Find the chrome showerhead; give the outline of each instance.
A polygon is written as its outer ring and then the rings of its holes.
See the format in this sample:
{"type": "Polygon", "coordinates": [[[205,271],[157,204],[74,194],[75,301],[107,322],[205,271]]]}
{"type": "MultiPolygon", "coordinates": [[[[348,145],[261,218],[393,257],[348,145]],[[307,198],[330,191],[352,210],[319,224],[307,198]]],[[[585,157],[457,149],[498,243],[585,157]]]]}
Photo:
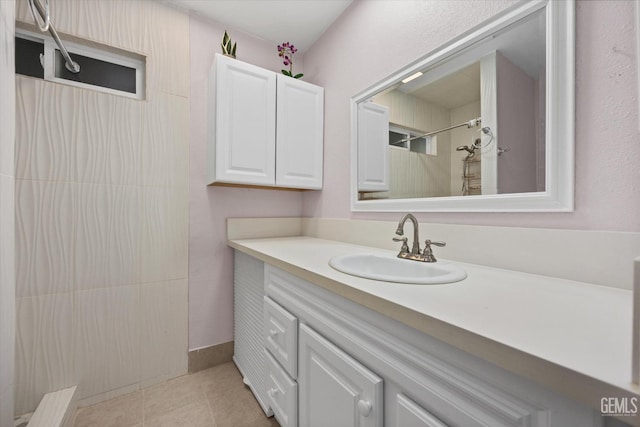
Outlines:
{"type": "Polygon", "coordinates": [[[466,151],[471,154],[474,154],[474,149],[469,147],[470,146],[458,146],[457,148],[456,146],[456,151],[466,151]]]}

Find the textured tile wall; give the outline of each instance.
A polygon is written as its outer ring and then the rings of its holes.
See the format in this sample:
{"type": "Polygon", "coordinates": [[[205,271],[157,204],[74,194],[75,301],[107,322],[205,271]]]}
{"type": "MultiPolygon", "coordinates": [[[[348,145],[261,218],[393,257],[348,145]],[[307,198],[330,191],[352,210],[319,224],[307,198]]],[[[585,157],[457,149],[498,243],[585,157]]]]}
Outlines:
{"type": "Polygon", "coordinates": [[[14,388],[15,320],[15,310],[14,221],[15,170],[13,160],[14,154],[15,116],[14,56],[14,23],[15,7],[13,1],[0,1],[0,167],[0,426],[13,426],[14,388]]]}
{"type": "MultiPolygon", "coordinates": [[[[397,198],[438,197],[451,195],[451,183],[450,134],[445,133],[437,135],[437,156],[428,156],[402,150],[390,148],[390,188],[389,192],[372,193],[371,197],[397,198]]],[[[375,102],[390,108],[390,122],[395,125],[424,132],[443,128],[451,126],[450,111],[445,108],[406,94],[398,90],[376,96],[375,102]]]]}
{"type": "MultiPolygon", "coordinates": [[[[78,383],[80,404],[92,403],[185,373],[187,369],[187,293],[189,88],[189,19],[186,14],[150,0],[76,0],[52,2],[52,21],[59,32],[140,53],[147,57],[147,100],[140,101],[20,76],[15,78],[16,96],[16,246],[17,285],[16,414],[33,410],[44,393],[78,383]]],[[[32,22],[24,0],[16,3],[17,20],[32,22]]]]}

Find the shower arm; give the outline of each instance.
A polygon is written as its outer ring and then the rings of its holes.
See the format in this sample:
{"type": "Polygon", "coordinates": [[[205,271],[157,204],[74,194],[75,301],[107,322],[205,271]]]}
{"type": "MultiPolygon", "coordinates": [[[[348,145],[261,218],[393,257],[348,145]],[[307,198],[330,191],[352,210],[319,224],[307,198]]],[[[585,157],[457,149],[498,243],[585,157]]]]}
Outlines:
{"type": "Polygon", "coordinates": [[[472,127],[477,126],[481,123],[481,117],[478,117],[469,121],[456,125],[446,128],[416,136],[408,138],[405,138],[396,142],[397,143],[408,142],[413,140],[422,138],[430,136],[464,126],[467,126],[468,129],[472,127]]]}
{"type": "MultiPolygon", "coordinates": [[[[42,5],[39,0],[28,0],[30,5],[34,5],[43,21],[47,23],[48,28],[47,29],[58,46],[62,55],[65,60],[65,65],[66,69],[75,74],[80,71],[80,66],[74,61],[73,61],[63,43],[54,27],[50,22],[50,17],[48,11],[42,5]]],[[[39,27],[39,23],[36,18],[34,13],[34,19],[36,23],[39,27]]],[[[33,7],[32,9],[31,8],[33,14],[33,7]]]]}

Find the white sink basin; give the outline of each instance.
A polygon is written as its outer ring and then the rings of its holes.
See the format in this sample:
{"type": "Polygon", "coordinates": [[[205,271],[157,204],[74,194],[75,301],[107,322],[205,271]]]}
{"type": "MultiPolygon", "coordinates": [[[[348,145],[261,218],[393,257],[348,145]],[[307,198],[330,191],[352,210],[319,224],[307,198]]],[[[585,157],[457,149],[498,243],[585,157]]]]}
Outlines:
{"type": "Polygon", "coordinates": [[[431,263],[402,259],[392,255],[382,255],[365,253],[338,256],[333,258],[328,263],[333,268],[344,273],[364,278],[389,282],[415,284],[442,284],[460,281],[467,277],[465,270],[454,264],[443,261],[431,263]]]}

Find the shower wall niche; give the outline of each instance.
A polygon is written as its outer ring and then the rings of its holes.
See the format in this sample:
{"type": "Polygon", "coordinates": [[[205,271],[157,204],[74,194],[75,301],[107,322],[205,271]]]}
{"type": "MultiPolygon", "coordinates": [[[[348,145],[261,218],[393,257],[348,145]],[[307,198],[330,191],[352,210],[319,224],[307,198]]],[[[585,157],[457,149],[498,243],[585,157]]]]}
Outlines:
{"type": "MultiPolygon", "coordinates": [[[[189,70],[189,16],[152,0],[52,1],[52,19],[62,36],[68,35],[146,56],[146,100],[141,100],[24,76],[16,76],[16,250],[17,284],[16,414],[32,411],[45,393],[78,384],[80,406],[92,403],[187,373],[187,303],[189,70]]],[[[31,24],[27,1],[17,1],[17,20],[31,24]]]]}

